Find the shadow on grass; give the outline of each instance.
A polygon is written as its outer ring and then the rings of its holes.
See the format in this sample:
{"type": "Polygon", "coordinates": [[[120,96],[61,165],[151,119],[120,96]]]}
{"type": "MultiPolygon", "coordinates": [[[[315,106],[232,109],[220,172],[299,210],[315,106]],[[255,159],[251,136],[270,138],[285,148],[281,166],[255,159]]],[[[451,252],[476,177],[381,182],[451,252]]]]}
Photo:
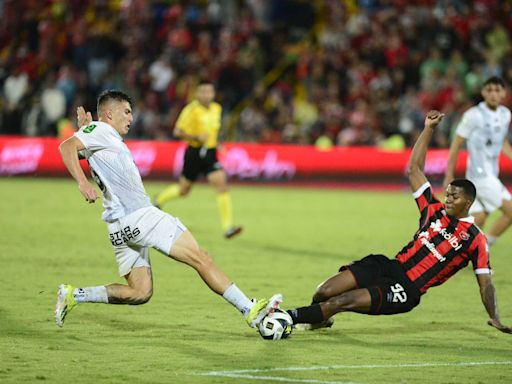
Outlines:
{"type": "Polygon", "coordinates": [[[304,247],[294,248],[284,245],[271,244],[263,241],[261,242],[249,240],[244,240],[244,243],[252,250],[260,251],[262,253],[277,255],[298,256],[311,257],[318,258],[318,257],[338,260],[340,261],[340,265],[347,260],[354,260],[363,256],[359,255],[347,255],[337,251],[337,252],[315,249],[305,249],[304,247]]]}

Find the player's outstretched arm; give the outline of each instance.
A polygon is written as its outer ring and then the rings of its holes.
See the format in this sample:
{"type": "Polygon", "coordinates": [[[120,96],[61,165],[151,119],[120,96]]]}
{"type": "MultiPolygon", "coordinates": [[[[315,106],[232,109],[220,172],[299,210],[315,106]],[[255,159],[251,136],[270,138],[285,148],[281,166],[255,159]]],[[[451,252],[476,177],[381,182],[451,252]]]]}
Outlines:
{"type": "Polygon", "coordinates": [[[84,145],[79,139],[74,136],[72,136],[60,144],[59,151],[66,167],[72,176],[78,183],[80,191],[88,203],[94,203],[98,197],[96,189],[88,180],[79,164],[78,153],[79,151],[84,149],[84,145]]]}
{"type": "Polygon", "coordinates": [[[408,171],[408,176],[410,185],[413,192],[418,190],[422,185],[428,181],[424,174],[424,168],[427,150],[435,127],[440,123],[444,115],[438,111],[432,110],[427,113],[427,114],[422,132],[418,138],[413,148],[409,162],[408,171]]]}
{"type": "Polygon", "coordinates": [[[497,304],[497,300],[495,290],[490,274],[477,274],[477,280],[480,287],[480,292],[482,301],[490,318],[487,323],[491,326],[505,333],[512,333],[512,327],[506,326],[501,323],[499,316],[497,304]]]}
{"type": "Polygon", "coordinates": [[[454,180],[455,169],[457,161],[458,155],[463,144],[464,144],[465,140],[462,136],[456,135],[455,136],[450,146],[449,157],[446,170],[445,175],[443,182],[443,187],[446,188],[450,182],[454,180]]]}

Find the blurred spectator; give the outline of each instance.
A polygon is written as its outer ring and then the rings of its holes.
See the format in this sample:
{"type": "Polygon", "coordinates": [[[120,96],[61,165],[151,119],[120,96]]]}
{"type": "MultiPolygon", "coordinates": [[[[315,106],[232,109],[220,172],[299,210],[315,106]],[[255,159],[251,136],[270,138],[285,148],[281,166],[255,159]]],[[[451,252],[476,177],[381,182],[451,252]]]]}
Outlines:
{"type": "Polygon", "coordinates": [[[47,81],[47,85],[43,87],[41,98],[41,104],[43,115],[43,124],[42,128],[38,133],[39,135],[50,136],[58,136],[58,128],[57,124],[60,119],[64,117],[66,110],[66,101],[64,93],[57,87],[54,81],[54,76],[50,76],[47,81]]]}
{"type": "MultiPolygon", "coordinates": [[[[214,0],[207,2],[87,1],[30,1],[0,0],[0,12],[3,22],[0,26],[0,134],[56,135],[67,130],[79,103],[94,111],[97,94],[105,88],[121,88],[133,95],[136,106],[130,138],[169,140],[177,116],[190,97],[199,78],[209,78],[217,84],[217,100],[223,104],[228,140],[299,144],[328,143],[339,145],[380,145],[395,147],[413,144],[425,110],[440,108],[446,116],[434,139],[434,146],[446,147],[453,127],[466,107],[479,100],[481,81],[492,75],[502,76],[512,87],[511,2],[446,0],[390,1],[347,1],[329,0],[318,2],[299,0],[264,1],[260,0],[214,0]]],[[[512,107],[512,94],[504,103],[512,107]]]]}

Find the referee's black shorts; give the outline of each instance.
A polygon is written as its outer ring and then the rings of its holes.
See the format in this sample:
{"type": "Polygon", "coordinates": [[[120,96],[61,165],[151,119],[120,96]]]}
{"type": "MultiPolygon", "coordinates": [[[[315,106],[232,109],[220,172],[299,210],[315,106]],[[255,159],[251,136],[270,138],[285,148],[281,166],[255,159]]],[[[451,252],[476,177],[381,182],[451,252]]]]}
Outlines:
{"type": "Polygon", "coordinates": [[[185,151],[182,175],[189,181],[196,181],[201,174],[206,175],[214,171],[222,169],[222,164],[218,161],[216,148],[211,148],[207,149],[188,146],[185,151]]]}
{"type": "Polygon", "coordinates": [[[396,259],[391,260],[383,255],[378,255],[371,254],[358,261],[346,266],[341,266],[340,271],[348,269],[354,276],[357,282],[358,288],[367,288],[371,296],[371,303],[370,314],[375,315],[387,315],[407,312],[411,310],[419,304],[421,295],[418,289],[407,276],[405,272],[396,259]]]}

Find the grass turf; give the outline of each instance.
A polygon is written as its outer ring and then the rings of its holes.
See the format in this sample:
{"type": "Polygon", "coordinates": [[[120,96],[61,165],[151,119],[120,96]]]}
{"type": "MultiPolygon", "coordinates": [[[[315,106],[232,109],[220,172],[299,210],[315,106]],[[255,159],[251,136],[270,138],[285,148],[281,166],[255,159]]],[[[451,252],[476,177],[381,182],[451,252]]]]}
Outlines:
{"type": "MultiPolygon", "coordinates": [[[[2,279],[0,294],[0,382],[103,383],[253,383],[270,382],[314,383],[508,383],[512,381],[512,335],[503,334],[486,325],[487,318],[471,268],[461,271],[441,287],[429,291],[418,308],[405,315],[373,317],[349,313],[337,315],[332,329],[313,332],[294,332],[290,339],[277,342],[263,340],[247,326],[237,311],[209,291],[193,270],[152,250],[155,286],[153,299],[144,306],[81,305],[71,313],[62,329],[55,327],[53,313],[57,285],[64,281],[83,287],[121,281],[101,215],[101,202],[90,206],[84,202],[75,184],[68,179],[4,178],[0,180],[0,232],[2,279]]],[[[372,192],[253,186],[233,186],[232,192],[236,222],[245,225],[241,237],[227,241],[222,238],[213,189],[198,184],[188,198],[169,203],[164,209],[181,218],[226,273],[251,297],[265,297],[281,291],[285,297],[284,308],[307,305],[316,285],[335,272],[340,265],[374,252],[392,256],[409,241],[416,228],[418,215],[409,192],[372,192]]],[[[501,314],[505,324],[512,324],[512,264],[508,250],[512,247],[511,233],[506,233],[492,250],[492,261],[501,314]]],[[[147,182],[147,191],[151,195],[163,188],[165,184],[147,182]]]]}

